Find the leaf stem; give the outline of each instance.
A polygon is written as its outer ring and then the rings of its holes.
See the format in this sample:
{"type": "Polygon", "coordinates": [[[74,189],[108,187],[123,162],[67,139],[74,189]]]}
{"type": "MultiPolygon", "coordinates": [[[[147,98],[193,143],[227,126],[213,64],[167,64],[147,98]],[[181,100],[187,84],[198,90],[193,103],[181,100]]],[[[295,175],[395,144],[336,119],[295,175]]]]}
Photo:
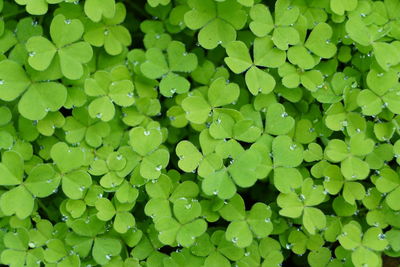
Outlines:
{"type": "Polygon", "coordinates": [[[22,14],[26,12],[25,9],[20,9],[22,10],[18,10],[16,11],[2,16],[3,20],[10,17],[16,16],[22,14]]]}
{"type": "Polygon", "coordinates": [[[123,2],[127,3],[126,4],[130,6],[133,10],[137,11],[141,15],[147,18],[151,17],[145,12],[144,11],[142,7],[141,7],[136,3],[132,1],[128,0],[123,2]]]}
{"type": "Polygon", "coordinates": [[[52,213],[51,212],[41,201],[42,200],[37,199],[38,204],[40,208],[44,210],[48,218],[51,218],[48,216],[52,213]]]}

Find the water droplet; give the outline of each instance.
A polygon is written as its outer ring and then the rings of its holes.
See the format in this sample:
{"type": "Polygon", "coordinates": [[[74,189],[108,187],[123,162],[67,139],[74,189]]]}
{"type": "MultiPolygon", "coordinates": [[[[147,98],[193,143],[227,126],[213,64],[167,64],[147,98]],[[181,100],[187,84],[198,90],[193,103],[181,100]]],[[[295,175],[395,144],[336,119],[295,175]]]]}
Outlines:
{"type": "Polygon", "coordinates": [[[161,36],[158,34],[154,37],[157,39],[160,39],[161,36]]]}
{"type": "Polygon", "coordinates": [[[190,209],[192,207],[191,204],[186,204],[185,207],[186,209],[190,209]]]}
{"type": "Polygon", "coordinates": [[[300,200],[303,201],[305,200],[305,196],[302,194],[300,194],[299,197],[300,200]]]}
{"type": "Polygon", "coordinates": [[[186,56],[189,54],[186,52],[185,52],[181,55],[186,56]]]}
{"type": "Polygon", "coordinates": [[[103,194],[101,193],[97,195],[98,198],[102,198],[103,196],[103,194]]]}
{"type": "Polygon", "coordinates": [[[217,124],[220,124],[221,123],[221,119],[219,117],[216,121],[217,124]]]}
{"type": "Polygon", "coordinates": [[[81,186],[80,185],[79,190],[82,192],[86,189],[85,186],[81,186]]]}
{"type": "Polygon", "coordinates": [[[358,83],[357,82],[353,82],[351,86],[352,88],[356,88],[358,85],[358,83]]]}
{"type": "Polygon", "coordinates": [[[134,97],[133,96],[133,93],[131,92],[126,95],[130,98],[134,97]]]}
{"type": "Polygon", "coordinates": [[[285,247],[285,248],[289,250],[290,249],[291,249],[293,245],[288,243],[287,243],[285,247]]]}
{"type": "Polygon", "coordinates": [[[377,76],[379,77],[381,77],[385,74],[383,73],[378,73],[377,76]]]}
{"type": "Polygon", "coordinates": [[[271,219],[269,218],[265,218],[265,220],[263,220],[267,223],[270,223],[271,221],[271,219]]]}
{"type": "Polygon", "coordinates": [[[347,236],[347,232],[342,232],[341,236],[342,235],[343,236],[347,236]]]}
{"type": "Polygon", "coordinates": [[[4,84],[4,80],[0,80],[0,85],[3,85],[4,84]]]}
{"type": "Polygon", "coordinates": [[[329,38],[327,41],[326,39],[326,44],[330,44],[331,42],[331,40],[329,38]]]}
{"type": "Polygon", "coordinates": [[[281,115],[281,117],[282,117],[285,118],[283,117],[288,117],[288,113],[287,112],[283,112],[281,115]]]}
{"type": "Polygon", "coordinates": [[[145,136],[149,136],[150,135],[150,131],[145,130],[144,133],[145,136]]]}
{"type": "Polygon", "coordinates": [[[222,44],[222,41],[220,40],[216,43],[221,44],[222,44]]]}
{"type": "Polygon", "coordinates": [[[291,150],[295,150],[297,146],[295,145],[297,144],[294,144],[290,145],[289,149],[291,150]]]}
{"type": "Polygon", "coordinates": [[[64,19],[65,24],[69,25],[70,23],[71,25],[71,20],[70,19],[66,19],[65,21],[64,19]]]}
{"type": "Polygon", "coordinates": [[[45,182],[50,183],[52,182],[52,179],[49,179],[45,182]]]}
{"type": "Polygon", "coordinates": [[[30,56],[28,57],[32,57],[36,55],[36,52],[32,51],[31,52],[30,51],[28,55],[30,56]]]}
{"type": "Polygon", "coordinates": [[[238,238],[237,237],[233,237],[231,241],[234,243],[237,243],[238,242],[238,238]]]}
{"type": "Polygon", "coordinates": [[[249,252],[247,252],[243,255],[247,257],[248,255],[249,257],[251,253],[249,252]]]}
{"type": "Polygon", "coordinates": [[[35,248],[36,246],[37,245],[33,242],[29,242],[28,245],[30,248],[35,248]]]}
{"type": "Polygon", "coordinates": [[[377,31],[380,33],[383,32],[383,28],[379,28],[377,31]]]}
{"type": "Polygon", "coordinates": [[[102,113],[98,113],[97,115],[96,113],[96,118],[100,118],[99,119],[102,117],[102,113]]]}
{"type": "Polygon", "coordinates": [[[218,194],[218,190],[214,190],[213,193],[213,195],[217,195],[218,194]]]}
{"type": "Polygon", "coordinates": [[[108,260],[112,259],[111,258],[111,255],[108,254],[104,257],[108,260]]]}
{"type": "Polygon", "coordinates": [[[162,165],[157,165],[159,166],[156,166],[155,170],[157,171],[161,171],[162,167],[162,165]]]}
{"type": "Polygon", "coordinates": [[[362,18],[366,17],[366,14],[362,13],[360,13],[360,15],[362,18]]]}

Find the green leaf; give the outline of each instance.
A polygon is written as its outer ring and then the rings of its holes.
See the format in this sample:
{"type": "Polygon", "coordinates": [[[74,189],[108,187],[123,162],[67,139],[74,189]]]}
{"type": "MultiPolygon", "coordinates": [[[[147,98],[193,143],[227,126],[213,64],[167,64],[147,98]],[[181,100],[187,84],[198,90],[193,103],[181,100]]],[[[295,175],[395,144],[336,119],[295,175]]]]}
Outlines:
{"type": "Polygon", "coordinates": [[[85,13],[91,20],[95,22],[99,22],[102,18],[103,17],[107,18],[111,18],[114,16],[115,12],[115,1],[113,0],[87,0],[89,1],[85,1],[84,8],[85,13]]]}
{"type": "Polygon", "coordinates": [[[15,99],[19,96],[28,88],[31,83],[25,72],[21,66],[17,63],[13,61],[9,60],[2,60],[0,63],[0,99],[7,101],[11,101],[15,99]]]}
{"type": "Polygon", "coordinates": [[[150,129],[146,130],[145,128],[141,127],[136,127],[131,130],[130,129],[129,136],[130,144],[132,147],[134,151],[143,156],[144,156],[157,149],[162,142],[162,134],[160,130],[154,129],[150,129]]]}
{"type": "Polygon", "coordinates": [[[303,219],[303,224],[307,231],[311,234],[315,234],[316,230],[320,230],[326,227],[326,218],[323,212],[320,210],[316,208],[311,207],[307,207],[305,208],[304,209],[303,219]]]}
{"type": "Polygon", "coordinates": [[[47,39],[41,36],[34,36],[29,39],[26,44],[26,48],[29,53],[28,61],[30,66],[39,71],[43,71],[47,69],[50,65],[53,59],[57,52],[57,48],[47,39]]]}
{"type": "Polygon", "coordinates": [[[274,103],[269,106],[267,110],[266,117],[266,132],[270,134],[277,135],[284,135],[289,133],[293,128],[295,124],[295,120],[290,116],[286,113],[285,108],[282,104],[278,103],[274,103]]]}
{"type": "Polygon", "coordinates": [[[346,249],[350,250],[358,247],[361,246],[361,241],[362,233],[360,228],[357,224],[350,222],[342,227],[342,233],[339,235],[338,240],[342,246],[346,249]]]}
{"type": "Polygon", "coordinates": [[[216,18],[200,30],[198,37],[199,43],[206,49],[215,49],[220,43],[223,47],[236,39],[236,31],[234,27],[229,23],[219,18],[216,18]]]}
{"type": "Polygon", "coordinates": [[[263,238],[267,236],[271,233],[273,229],[273,225],[270,218],[272,213],[270,207],[262,203],[258,202],[258,203],[254,204],[249,212],[246,220],[251,230],[257,238],[263,238]]]}
{"type": "Polygon", "coordinates": [[[274,162],[274,166],[291,167],[295,167],[301,164],[303,160],[303,149],[301,145],[293,142],[289,136],[281,135],[276,137],[273,141],[272,146],[272,150],[274,162]]]}
{"type": "Polygon", "coordinates": [[[244,221],[232,221],[228,226],[226,232],[226,239],[232,242],[237,246],[241,248],[248,247],[251,243],[253,241],[253,237],[252,233],[249,228],[248,224],[244,221]]]}
{"type": "Polygon", "coordinates": [[[72,199],[79,199],[83,198],[84,194],[86,193],[86,189],[89,188],[92,183],[92,181],[91,177],[87,172],[78,170],[78,171],[69,172],[69,173],[65,175],[62,179],[62,189],[65,195],[72,199]]]}
{"type": "Polygon", "coordinates": [[[260,93],[267,94],[273,91],[274,87],[275,89],[276,82],[272,75],[254,66],[252,66],[246,73],[245,77],[246,83],[247,86],[250,92],[254,95],[256,95],[260,93]]]}
{"type": "Polygon", "coordinates": [[[84,155],[83,151],[79,148],[69,147],[66,143],[60,142],[58,142],[52,146],[51,151],[50,150],[51,157],[61,171],[61,172],[65,173],[69,172],[78,168],[83,165],[82,164],[84,159],[84,155]]]}
{"type": "Polygon", "coordinates": [[[27,91],[21,98],[18,104],[18,109],[21,114],[26,118],[32,120],[40,120],[44,118],[47,114],[50,111],[54,112],[58,110],[65,104],[67,97],[67,90],[63,84],[52,82],[44,82],[32,84],[27,91]]]}
{"type": "Polygon", "coordinates": [[[211,84],[208,90],[208,100],[211,106],[213,107],[217,107],[227,105],[237,101],[238,98],[240,93],[240,89],[238,85],[234,83],[229,83],[222,77],[215,79],[211,84]]]}
{"type": "Polygon", "coordinates": [[[111,257],[116,256],[119,254],[122,248],[121,243],[119,240],[112,238],[103,237],[99,237],[95,239],[92,252],[93,259],[99,264],[103,265],[109,262],[111,258],[111,257]]]}
{"type": "Polygon", "coordinates": [[[203,158],[203,156],[198,150],[191,142],[185,140],[180,142],[179,142],[177,146],[176,147],[176,153],[179,158],[178,164],[179,168],[186,172],[191,172],[196,169],[203,158]]]}
{"type": "Polygon", "coordinates": [[[298,188],[302,185],[303,179],[303,178],[300,172],[295,168],[278,167],[274,169],[274,185],[280,192],[285,193],[289,193],[293,190],[298,188]]]}
{"type": "Polygon", "coordinates": [[[208,195],[217,195],[219,198],[224,199],[230,199],[236,192],[236,187],[226,171],[222,170],[213,173],[206,177],[205,178],[202,183],[202,190],[208,195]]]}
{"type": "Polygon", "coordinates": [[[199,96],[189,96],[182,101],[182,107],[185,111],[186,113],[186,117],[189,121],[197,124],[201,124],[205,122],[208,118],[211,108],[209,104],[205,101],[203,97],[199,96]]]}
{"type": "Polygon", "coordinates": [[[23,186],[18,186],[8,191],[1,195],[0,200],[0,208],[4,215],[9,216],[14,214],[20,219],[24,219],[31,215],[33,211],[34,205],[34,199],[30,192],[23,186]]]}
{"type": "Polygon", "coordinates": [[[21,184],[23,179],[24,171],[24,163],[23,159],[17,152],[11,151],[6,151],[2,156],[2,160],[0,164],[0,184],[4,186],[17,185],[21,184]]]}
{"type": "Polygon", "coordinates": [[[312,31],[309,36],[305,44],[305,47],[318,56],[324,58],[329,58],[333,57],[336,53],[337,49],[335,45],[331,42],[330,38],[332,37],[332,28],[326,23],[319,23],[312,31]]]}
{"type": "Polygon", "coordinates": [[[352,11],[355,9],[356,9],[358,2],[357,0],[349,0],[351,1],[343,0],[331,0],[330,3],[330,7],[332,11],[338,15],[344,15],[345,11],[352,11]]]}
{"type": "Polygon", "coordinates": [[[54,192],[58,187],[61,179],[56,173],[54,169],[51,165],[45,164],[39,164],[34,167],[30,172],[28,177],[25,181],[24,184],[29,191],[35,196],[43,198],[48,196],[54,193],[54,192]]]}
{"type": "Polygon", "coordinates": [[[228,66],[234,73],[239,74],[245,71],[250,68],[252,64],[252,60],[249,53],[247,46],[243,42],[239,41],[233,41],[226,46],[226,52],[229,56],[224,59],[225,62],[228,66]]]}
{"type": "Polygon", "coordinates": [[[261,162],[261,157],[258,151],[254,150],[248,150],[243,153],[236,159],[234,159],[232,164],[228,167],[228,171],[231,176],[233,180],[238,186],[246,188],[252,186],[256,183],[257,179],[257,168],[261,162]]]}
{"type": "Polygon", "coordinates": [[[269,10],[268,7],[262,4],[257,4],[252,7],[250,11],[250,17],[252,20],[249,25],[249,27],[254,34],[258,37],[263,37],[270,33],[274,27],[274,24],[273,19],[269,10]]]}

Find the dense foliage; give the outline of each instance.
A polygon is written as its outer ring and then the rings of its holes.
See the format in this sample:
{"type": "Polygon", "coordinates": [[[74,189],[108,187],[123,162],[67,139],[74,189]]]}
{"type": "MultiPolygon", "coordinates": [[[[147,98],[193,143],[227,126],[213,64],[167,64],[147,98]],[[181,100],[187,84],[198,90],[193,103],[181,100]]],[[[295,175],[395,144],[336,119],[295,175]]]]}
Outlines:
{"type": "Polygon", "coordinates": [[[342,0],[124,0],[0,0],[0,254],[0,263],[13,267],[26,266],[72,267],[87,266],[212,267],[335,266],[379,267],[400,256],[400,0],[342,0]]]}

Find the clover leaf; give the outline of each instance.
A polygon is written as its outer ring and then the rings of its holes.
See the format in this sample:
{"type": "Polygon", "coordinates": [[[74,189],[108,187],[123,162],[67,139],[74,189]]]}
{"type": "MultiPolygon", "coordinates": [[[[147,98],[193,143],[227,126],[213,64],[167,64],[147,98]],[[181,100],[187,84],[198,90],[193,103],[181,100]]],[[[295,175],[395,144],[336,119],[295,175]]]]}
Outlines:
{"type": "Polygon", "coordinates": [[[89,62],[93,55],[92,47],[87,43],[80,40],[84,31],[84,27],[81,21],[77,19],[67,19],[64,15],[60,14],[53,18],[50,28],[50,33],[53,43],[41,36],[36,36],[32,37],[27,41],[26,46],[29,56],[28,61],[30,66],[39,71],[45,71],[51,64],[55,60],[59,61],[59,67],[63,75],[67,78],[73,80],[81,78],[84,72],[82,65],[89,62]]]}
{"type": "Polygon", "coordinates": [[[167,50],[167,59],[159,48],[150,48],[146,53],[146,60],[140,67],[143,74],[150,79],[157,79],[162,78],[160,82],[160,93],[167,97],[171,97],[175,92],[179,94],[187,92],[190,88],[190,84],[187,79],[177,74],[178,73],[192,72],[197,66],[197,58],[195,54],[186,52],[184,44],[177,41],[173,41],[169,43],[167,50]]]}
{"type": "Polygon", "coordinates": [[[246,22],[247,16],[241,5],[233,0],[229,0],[222,2],[215,2],[211,0],[202,1],[198,0],[189,0],[188,4],[191,10],[185,13],[184,18],[185,23],[190,29],[195,30],[201,29],[198,35],[199,44],[206,49],[215,49],[220,43],[223,47],[230,42],[236,40],[237,35],[236,30],[239,30],[243,28],[246,22]]]}
{"type": "MultiPolygon", "coordinates": [[[[103,11],[105,18],[101,21],[97,19],[98,14],[96,9],[88,11],[85,8],[85,12],[93,12],[93,16],[88,18],[94,21],[89,22],[84,26],[86,27],[83,39],[91,45],[97,47],[103,47],[108,54],[113,55],[117,55],[121,53],[125,47],[130,45],[132,41],[129,31],[123,26],[120,24],[125,20],[126,12],[126,7],[121,3],[114,4],[113,1],[104,1],[97,4],[107,6],[106,10],[103,11]],[[113,12],[115,13],[109,17],[108,17],[113,12]]],[[[95,5],[95,3],[86,5],[95,5]]]]}
{"type": "MultiPolygon", "coordinates": [[[[257,50],[257,54],[254,55],[254,58],[256,55],[259,57],[254,59],[255,63],[253,64],[249,54],[248,49],[244,43],[240,41],[233,41],[226,46],[226,49],[228,56],[225,61],[229,67],[233,72],[238,74],[246,71],[245,77],[247,86],[250,92],[254,95],[261,93],[267,94],[271,92],[274,88],[276,83],[272,75],[271,75],[257,67],[259,66],[265,67],[265,63],[260,61],[266,55],[261,53],[267,53],[270,51],[263,51],[257,50]]],[[[260,42],[258,43],[254,43],[257,44],[263,45],[260,42]]],[[[256,53],[256,50],[253,52],[256,53]]]]}

